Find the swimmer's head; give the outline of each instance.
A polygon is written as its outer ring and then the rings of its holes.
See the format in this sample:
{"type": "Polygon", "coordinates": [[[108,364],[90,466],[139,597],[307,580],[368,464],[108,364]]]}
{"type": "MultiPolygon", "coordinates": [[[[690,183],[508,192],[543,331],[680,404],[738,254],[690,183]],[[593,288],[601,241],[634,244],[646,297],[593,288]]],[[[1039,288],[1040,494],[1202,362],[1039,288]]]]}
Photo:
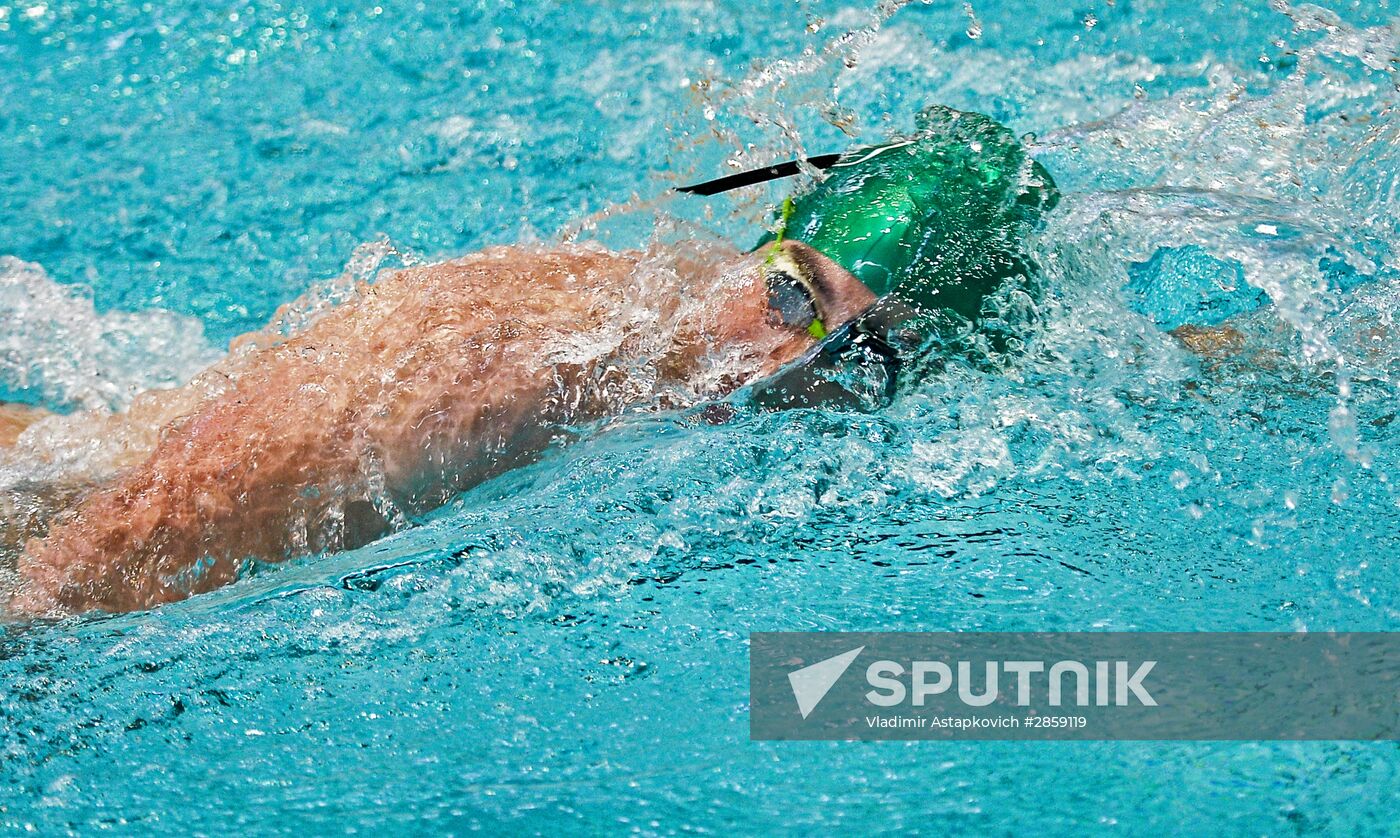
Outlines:
{"type": "Polygon", "coordinates": [[[771,403],[788,405],[832,400],[870,402],[861,392],[877,401],[892,394],[899,371],[943,331],[957,331],[957,323],[979,323],[985,300],[1006,282],[1029,277],[1030,269],[1024,250],[1026,236],[1059,198],[1053,181],[1010,131],[987,117],[936,106],[919,114],[916,133],[880,145],[849,150],[829,165],[827,176],[810,190],[784,202],[777,231],[760,241],[760,254],[768,247],[769,292],[778,303],[792,298],[777,264],[776,249],[799,241],[863,283],[877,301],[827,338],[828,324],[816,322],[810,334],[825,339],[818,351],[765,387],[771,403]],[[847,363],[851,358],[879,363],[847,363]]]}
{"type": "Polygon", "coordinates": [[[987,117],[935,105],[919,114],[916,133],[880,145],[849,150],[830,166],[823,181],[786,203],[778,232],[764,239],[802,241],[849,271],[879,297],[892,297],[914,309],[952,311],[974,322],[979,316],[983,298],[1005,279],[1025,270],[1021,251],[1026,233],[1057,200],[1057,191],[1047,171],[1028,156],[1012,132],[987,117]]]}

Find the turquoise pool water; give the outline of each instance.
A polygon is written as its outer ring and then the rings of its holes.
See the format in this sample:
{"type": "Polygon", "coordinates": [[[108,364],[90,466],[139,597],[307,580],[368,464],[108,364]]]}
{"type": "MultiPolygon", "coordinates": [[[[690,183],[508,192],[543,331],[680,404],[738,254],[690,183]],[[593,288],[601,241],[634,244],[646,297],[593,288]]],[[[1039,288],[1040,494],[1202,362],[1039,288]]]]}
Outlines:
{"type": "MultiPolygon", "coordinates": [[[[709,425],[643,415],[465,495],[415,528],[355,551],[264,568],[233,587],[150,613],[4,628],[0,648],[0,829],[22,831],[322,833],[356,831],[728,833],[732,832],[1394,834],[1400,755],[1394,743],[750,743],[747,731],[747,632],[758,630],[1391,630],[1400,616],[1400,446],[1397,441],[1400,190],[1396,12],[1387,1],[1335,7],[1135,0],[861,5],[729,2],[358,5],[0,1],[0,257],[0,392],[64,411],[124,404],[138,388],[179,382],[286,301],[358,264],[385,239],[410,258],[453,255],[491,243],[550,238],[594,211],[739,166],[844,146],[841,130],[878,138],[932,101],[986,112],[1028,134],[1067,197],[1037,246],[1049,292],[1029,356],[1004,375],[955,365],[874,414],[796,411],[709,425]],[[1213,361],[1186,352],[1163,330],[1232,316],[1250,350],[1213,361]]],[[[626,214],[584,231],[620,246],[680,232],[751,239],[770,195],[626,214]]]]}

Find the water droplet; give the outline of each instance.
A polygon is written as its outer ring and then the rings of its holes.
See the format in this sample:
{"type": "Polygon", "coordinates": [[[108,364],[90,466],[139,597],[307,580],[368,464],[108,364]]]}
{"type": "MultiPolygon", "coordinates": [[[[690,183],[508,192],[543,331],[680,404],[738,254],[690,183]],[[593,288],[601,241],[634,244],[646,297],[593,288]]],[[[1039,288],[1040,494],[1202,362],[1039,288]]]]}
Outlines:
{"type": "Polygon", "coordinates": [[[983,32],[983,27],[974,10],[971,3],[964,3],[963,8],[964,12],[968,19],[969,23],[965,33],[970,40],[979,40],[983,32]]]}

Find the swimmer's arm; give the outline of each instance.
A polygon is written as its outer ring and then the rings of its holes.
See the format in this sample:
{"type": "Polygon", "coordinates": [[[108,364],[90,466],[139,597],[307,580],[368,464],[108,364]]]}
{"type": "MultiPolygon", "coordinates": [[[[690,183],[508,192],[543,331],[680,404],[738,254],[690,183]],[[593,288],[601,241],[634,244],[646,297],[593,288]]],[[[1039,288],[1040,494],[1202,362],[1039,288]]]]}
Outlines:
{"type": "MultiPolygon", "coordinates": [[[[412,514],[439,503],[453,492],[522,462],[549,442],[555,410],[566,401],[550,397],[582,371],[537,362],[544,343],[562,323],[588,327],[590,321],[579,295],[536,282],[518,305],[510,305],[507,286],[489,289],[512,318],[494,318],[490,302],[443,296],[473,278],[439,267],[406,272],[372,289],[364,300],[315,324],[307,333],[276,347],[259,350],[241,365],[236,384],[166,430],[153,455],[86,499],[26,548],[19,567],[29,584],[12,605],[26,611],[141,608],[208,590],[234,579],[246,558],[278,561],[294,554],[337,548],[381,534],[396,510],[412,514]]],[[[566,270],[584,271],[589,265],[569,263],[566,270]]]]}
{"type": "MultiPolygon", "coordinates": [[[[178,598],[192,591],[209,589],[233,578],[243,557],[270,558],[292,540],[290,512],[298,506],[298,482],[327,475],[334,466],[319,458],[316,436],[301,433],[315,418],[296,408],[296,392],[270,375],[259,388],[241,387],[202,406],[199,411],[168,429],[157,449],[145,461],[120,473],[110,485],[93,491],[78,506],[51,525],[45,537],[29,541],[18,568],[29,583],[16,604],[25,611],[44,611],[50,608],[128,610],[178,598]],[[267,421],[271,417],[294,424],[280,432],[267,421]]],[[[301,514],[314,515],[317,511],[305,503],[301,514]]]]}

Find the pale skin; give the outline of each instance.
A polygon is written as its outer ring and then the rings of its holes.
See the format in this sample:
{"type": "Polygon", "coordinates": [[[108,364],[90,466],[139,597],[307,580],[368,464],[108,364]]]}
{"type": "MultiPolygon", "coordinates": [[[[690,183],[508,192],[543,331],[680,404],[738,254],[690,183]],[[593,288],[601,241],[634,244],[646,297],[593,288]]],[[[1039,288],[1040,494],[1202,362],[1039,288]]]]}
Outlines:
{"type": "MultiPolygon", "coordinates": [[[[815,338],[774,314],[762,274],[763,254],[717,254],[677,245],[662,256],[576,247],[538,249],[497,248],[463,259],[400,271],[381,279],[287,340],[259,335],[189,387],[139,401],[129,415],[93,420],[149,426],[149,442],[124,449],[110,476],[93,487],[55,487],[57,515],[24,523],[32,532],[16,562],[22,582],[7,607],[11,613],[33,615],[91,610],[126,611],[177,600],[233,581],[246,559],[275,560],[365,543],[481,481],[526,463],[577,427],[641,405],[660,408],[717,397],[774,373],[815,345],[815,338]]],[[[783,254],[808,268],[817,314],[833,330],[870,306],[876,298],[851,275],[804,244],[787,242],[783,254]]],[[[25,442],[35,411],[0,408],[0,445],[25,442]]]]}

